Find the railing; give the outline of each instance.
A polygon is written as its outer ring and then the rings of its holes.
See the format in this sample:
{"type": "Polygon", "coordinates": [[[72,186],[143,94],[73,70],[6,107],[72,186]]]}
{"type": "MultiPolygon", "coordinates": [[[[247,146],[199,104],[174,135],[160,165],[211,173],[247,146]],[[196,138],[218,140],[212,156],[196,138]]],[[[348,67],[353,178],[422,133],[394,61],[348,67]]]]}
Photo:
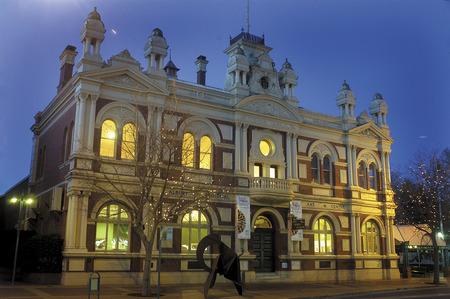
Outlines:
{"type": "Polygon", "coordinates": [[[237,41],[242,38],[243,39],[247,40],[254,43],[264,45],[264,37],[265,36],[261,37],[245,32],[241,32],[240,34],[233,38],[231,39],[230,37],[230,45],[234,44],[237,41]]]}
{"type": "Polygon", "coordinates": [[[266,178],[259,177],[255,178],[250,178],[249,181],[249,188],[260,189],[267,189],[286,190],[290,190],[291,188],[291,182],[282,179],[266,178]]]}

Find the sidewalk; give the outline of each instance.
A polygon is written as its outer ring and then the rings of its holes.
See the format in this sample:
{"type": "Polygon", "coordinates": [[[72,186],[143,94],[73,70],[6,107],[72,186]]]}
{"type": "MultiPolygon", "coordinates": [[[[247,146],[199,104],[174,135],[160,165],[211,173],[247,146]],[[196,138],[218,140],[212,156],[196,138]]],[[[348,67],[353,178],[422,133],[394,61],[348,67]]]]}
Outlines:
{"type": "MultiPolygon", "coordinates": [[[[305,283],[307,282],[296,283],[248,284],[246,289],[242,297],[238,295],[232,283],[215,285],[214,288],[209,290],[208,298],[318,298],[332,297],[340,295],[369,294],[375,292],[390,290],[399,290],[435,287],[432,283],[432,278],[412,278],[406,279],[375,281],[360,281],[333,283],[305,283]]],[[[13,286],[6,281],[0,282],[0,298],[49,298],[53,299],[66,298],[75,299],[88,297],[88,286],[32,285],[20,282],[13,286]]],[[[160,298],[164,299],[189,298],[196,299],[203,298],[203,285],[183,285],[171,286],[163,285],[161,288],[160,298]]],[[[100,289],[100,298],[116,299],[121,298],[140,298],[141,287],[138,285],[102,285],[100,289]]],[[[97,298],[97,292],[91,292],[91,298],[97,298]]],[[[445,284],[439,287],[449,287],[449,285],[445,284]]],[[[152,291],[156,293],[156,284],[152,291]]]]}

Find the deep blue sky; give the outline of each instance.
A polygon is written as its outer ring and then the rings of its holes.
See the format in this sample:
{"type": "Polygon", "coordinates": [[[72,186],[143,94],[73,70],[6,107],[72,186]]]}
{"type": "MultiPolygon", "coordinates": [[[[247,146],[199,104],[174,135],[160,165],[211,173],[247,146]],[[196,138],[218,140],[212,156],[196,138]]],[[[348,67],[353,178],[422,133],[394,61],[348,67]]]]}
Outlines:
{"type": "MultiPolygon", "coordinates": [[[[387,119],[395,141],[392,147],[391,168],[405,166],[417,150],[425,147],[450,146],[449,120],[450,108],[450,2],[440,0],[250,0],[250,33],[265,36],[266,45],[274,48],[270,54],[279,70],[286,57],[291,62],[299,78],[296,94],[303,108],[338,116],[335,98],[345,78],[356,96],[356,111],[358,115],[368,108],[375,92],[381,92],[389,107],[387,119]]],[[[154,27],[161,28],[172,51],[172,59],[180,70],[179,79],[196,82],[195,61],[199,55],[206,55],[209,62],[207,69],[207,85],[223,88],[228,56],[222,51],[229,46],[229,36],[236,36],[246,24],[246,0],[88,0],[1,0],[0,18],[0,195],[27,175],[29,170],[32,142],[31,126],[36,113],[43,110],[56,94],[56,87],[59,81],[60,55],[68,43],[81,49],[80,30],[85,19],[96,5],[108,32],[100,50],[104,61],[125,49],[146,68],[143,48],[154,27]]]]}

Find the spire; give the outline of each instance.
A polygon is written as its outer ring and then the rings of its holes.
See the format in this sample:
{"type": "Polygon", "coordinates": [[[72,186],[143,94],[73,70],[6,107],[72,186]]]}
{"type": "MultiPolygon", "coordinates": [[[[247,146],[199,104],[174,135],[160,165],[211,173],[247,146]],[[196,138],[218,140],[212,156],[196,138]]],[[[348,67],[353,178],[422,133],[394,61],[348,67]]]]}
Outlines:
{"type": "Polygon", "coordinates": [[[169,61],[164,68],[164,69],[166,73],[169,78],[177,79],[177,73],[180,69],[179,70],[173,62],[171,58],[171,50],[169,50],[169,61]]]}

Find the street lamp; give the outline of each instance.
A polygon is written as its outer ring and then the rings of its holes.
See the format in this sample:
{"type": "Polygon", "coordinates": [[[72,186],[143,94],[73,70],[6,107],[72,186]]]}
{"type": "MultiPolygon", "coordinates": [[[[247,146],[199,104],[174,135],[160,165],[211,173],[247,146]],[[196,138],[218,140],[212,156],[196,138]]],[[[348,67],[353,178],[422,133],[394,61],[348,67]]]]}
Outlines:
{"type": "Polygon", "coordinates": [[[25,198],[22,196],[19,197],[13,197],[11,200],[12,203],[17,203],[15,202],[19,201],[19,214],[17,228],[17,233],[15,250],[14,261],[12,279],[11,285],[14,285],[15,281],[16,268],[18,251],[19,241],[20,234],[22,213],[22,208],[24,203],[30,205],[33,201],[32,197],[25,198]]]}

